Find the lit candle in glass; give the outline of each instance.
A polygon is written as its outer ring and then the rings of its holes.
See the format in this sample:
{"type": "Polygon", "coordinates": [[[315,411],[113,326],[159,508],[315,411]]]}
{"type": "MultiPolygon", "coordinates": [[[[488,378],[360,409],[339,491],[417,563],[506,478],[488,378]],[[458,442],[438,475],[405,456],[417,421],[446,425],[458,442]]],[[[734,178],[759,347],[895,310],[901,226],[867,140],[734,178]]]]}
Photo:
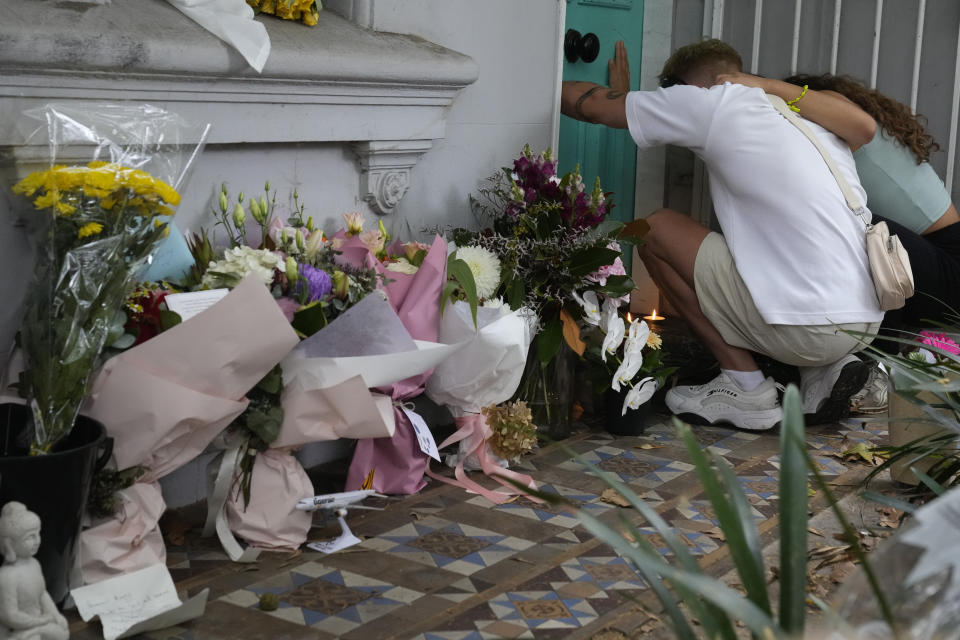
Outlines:
{"type": "Polygon", "coordinates": [[[666,317],[657,315],[657,310],[654,308],[650,315],[643,316],[644,320],[649,322],[662,321],[666,317]]]}

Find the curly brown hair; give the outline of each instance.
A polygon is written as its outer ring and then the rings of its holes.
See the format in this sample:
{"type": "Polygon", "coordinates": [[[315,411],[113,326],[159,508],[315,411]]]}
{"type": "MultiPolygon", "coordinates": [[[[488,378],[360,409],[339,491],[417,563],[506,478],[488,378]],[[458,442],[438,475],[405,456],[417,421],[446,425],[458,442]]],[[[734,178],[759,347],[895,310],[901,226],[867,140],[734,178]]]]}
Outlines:
{"type": "Polygon", "coordinates": [[[870,89],[852,77],[843,75],[837,76],[831,74],[813,75],[799,74],[783,79],[786,82],[800,86],[806,85],[813,90],[830,90],[841,94],[859,106],[867,113],[873,117],[888,135],[895,138],[913,153],[918,165],[928,161],[931,153],[940,149],[939,145],[930,134],[925,131],[926,120],[924,116],[913,113],[909,107],[875,90],[870,89]]]}
{"type": "Polygon", "coordinates": [[[735,66],[737,70],[742,70],[742,59],[738,52],[728,44],[718,39],[708,39],[681,47],[668,58],[659,76],[660,86],[664,88],[678,84],[685,84],[682,77],[693,69],[708,64],[727,64],[735,66]]]}

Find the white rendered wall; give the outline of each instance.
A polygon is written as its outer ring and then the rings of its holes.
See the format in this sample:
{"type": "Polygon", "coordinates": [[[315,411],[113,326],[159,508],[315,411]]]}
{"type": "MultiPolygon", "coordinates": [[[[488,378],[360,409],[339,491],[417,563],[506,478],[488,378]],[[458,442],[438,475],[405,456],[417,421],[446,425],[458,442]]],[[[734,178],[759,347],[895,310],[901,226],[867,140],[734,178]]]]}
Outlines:
{"type": "Polygon", "coordinates": [[[437,142],[413,169],[410,189],[397,208],[396,229],[410,228],[413,232],[436,225],[476,226],[468,207],[468,197],[485,179],[518,156],[525,143],[538,150],[554,145],[555,125],[559,107],[557,100],[564,0],[379,0],[374,5],[373,27],[378,30],[416,35],[474,58],[480,69],[479,79],[461,91],[451,107],[446,124],[446,138],[437,142]]]}

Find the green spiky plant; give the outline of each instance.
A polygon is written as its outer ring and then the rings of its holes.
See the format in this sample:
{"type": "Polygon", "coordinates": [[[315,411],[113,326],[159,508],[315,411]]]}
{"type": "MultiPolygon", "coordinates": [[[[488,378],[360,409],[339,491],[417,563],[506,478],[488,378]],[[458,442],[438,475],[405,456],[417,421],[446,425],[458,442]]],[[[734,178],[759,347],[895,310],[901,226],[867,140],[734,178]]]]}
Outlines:
{"type": "MultiPolygon", "coordinates": [[[[838,506],[828,484],[805,449],[802,405],[798,389],[791,384],[785,392],[780,440],[779,513],[780,560],[779,573],[779,605],[774,608],[768,585],[759,534],[744,492],[732,467],[714,452],[704,452],[687,425],[674,421],[718,520],[745,595],[708,575],[670,525],[623,482],[580,458],[581,463],[627,500],[664,541],[676,560],[670,564],[647,539],[623,509],[619,511],[621,531],[583,511],[577,513],[585,528],[635,566],[661,603],[678,639],[691,640],[699,637],[732,640],[737,637],[737,622],[744,624],[756,638],[771,639],[799,638],[803,635],[807,611],[807,584],[808,472],[817,488],[824,492],[856,559],[860,562],[886,622],[897,636],[893,613],[866,558],[857,533],[838,506]]],[[[553,504],[565,502],[556,495],[527,489],[528,493],[553,504]]],[[[826,605],[813,598],[839,626],[843,625],[826,605]]]]}

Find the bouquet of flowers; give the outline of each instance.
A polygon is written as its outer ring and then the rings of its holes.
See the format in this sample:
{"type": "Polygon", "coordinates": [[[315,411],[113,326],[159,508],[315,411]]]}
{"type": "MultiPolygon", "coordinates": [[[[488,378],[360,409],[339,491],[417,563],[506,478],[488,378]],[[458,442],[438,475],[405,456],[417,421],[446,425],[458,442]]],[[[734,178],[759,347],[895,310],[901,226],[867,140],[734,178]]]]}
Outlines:
{"type": "Polygon", "coordinates": [[[593,369],[595,390],[600,393],[608,389],[623,396],[621,415],[646,403],[675,369],[662,365],[662,340],[659,335],[651,330],[644,320],[635,321],[628,312],[626,322],[619,312],[619,300],[611,297],[602,297],[594,291],[585,291],[582,296],[573,294],[583,311],[581,322],[584,328],[580,335],[585,338],[585,355],[598,366],[593,369]]]}
{"type": "Polygon", "coordinates": [[[513,308],[525,306],[534,310],[540,321],[540,334],[537,339],[537,353],[542,363],[549,362],[560,349],[564,314],[580,314],[573,293],[592,285],[605,295],[622,296],[633,290],[633,283],[621,268],[616,270],[620,254],[618,241],[631,241],[643,232],[646,223],[639,221],[627,225],[607,219],[612,203],[597,181],[588,193],[577,170],[560,177],[556,173],[556,163],[549,150],[535,155],[527,145],[513,165],[490,178],[490,186],[479,190],[479,198],[470,198],[475,214],[491,224],[491,228],[475,231],[459,228],[452,232],[457,248],[472,246],[486,249],[497,257],[500,267],[499,284],[489,297],[502,297],[513,308]],[[604,278],[604,285],[597,286],[598,275],[604,278]]]}
{"type": "Polygon", "coordinates": [[[14,192],[30,198],[35,209],[48,217],[33,273],[31,292],[27,297],[20,341],[26,360],[26,370],[21,374],[20,391],[27,397],[34,416],[35,433],[31,449],[34,454],[48,453],[70,432],[104,346],[121,337],[126,319],[121,307],[135,285],[138,273],[167,231],[168,217],[180,198],[178,191],[207,133],[203,127],[194,131],[176,115],[147,105],[105,104],[85,107],[49,106],[28,114],[47,123],[34,135],[47,134],[52,152],[51,168],[28,175],[14,186],[14,192]],[[58,165],[56,154],[70,147],[92,144],[91,159],[86,165],[58,165]]]}

